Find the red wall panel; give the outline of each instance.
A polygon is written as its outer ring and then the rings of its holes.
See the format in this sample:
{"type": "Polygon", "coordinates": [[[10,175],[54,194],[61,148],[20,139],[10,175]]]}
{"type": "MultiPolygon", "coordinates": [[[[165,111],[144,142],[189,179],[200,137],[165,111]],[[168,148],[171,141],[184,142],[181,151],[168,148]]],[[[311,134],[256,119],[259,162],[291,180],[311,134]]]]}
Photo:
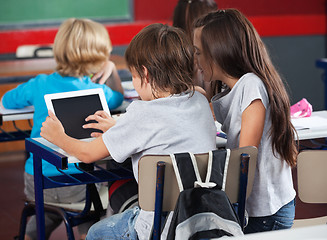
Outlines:
{"type": "Polygon", "coordinates": [[[236,8],[243,12],[246,16],[271,15],[303,15],[322,14],[326,14],[326,0],[266,0],[219,0],[219,8],[236,8]]]}
{"type": "Polygon", "coordinates": [[[172,18],[174,8],[178,1],[176,0],[134,0],[134,11],[135,21],[150,20],[171,20],[172,18]]]}
{"type": "MultiPolygon", "coordinates": [[[[217,0],[219,8],[225,8],[232,7],[240,9],[246,15],[247,15],[258,31],[261,36],[287,36],[310,35],[322,35],[327,33],[326,18],[326,0],[313,0],[309,1],[299,0],[217,0]]],[[[159,22],[170,23],[172,18],[173,10],[178,0],[134,0],[134,12],[135,22],[123,24],[119,23],[107,25],[113,45],[127,45],[135,34],[139,32],[144,26],[154,22],[159,22]]],[[[0,31],[0,54],[15,52],[17,47],[21,45],[32,44],[47,44],[52,43],[58,28],[46,28],[42,29],[35,29],[13,30],[0,31]]]]}
{"type": "MultiPolygon", "coordinates": [[[[322,14],[326,14],[326,4],[327,6],[326,0],[312,0],[308,1],[302,0],[236,0],[214,0],[218,3],[218,8],[236,8],[243,12],[246,16],[254,16],[277,15],[303,15],[322,14]]],[[[135,20],[167,20],[172,18],[173,10],[178,1],[179,0],[134,0],[135,16],[135,20]]]]}

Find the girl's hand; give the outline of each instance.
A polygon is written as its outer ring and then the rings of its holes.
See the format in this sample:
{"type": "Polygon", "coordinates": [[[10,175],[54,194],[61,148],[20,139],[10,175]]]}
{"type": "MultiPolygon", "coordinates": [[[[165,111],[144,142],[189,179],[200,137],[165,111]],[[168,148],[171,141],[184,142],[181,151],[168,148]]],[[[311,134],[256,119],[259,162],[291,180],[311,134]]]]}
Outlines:
{"type": "MultiPolygon", "coordinates": [[[[116,124],[116,120],[113,119],[107,112],[103,111],[98,111],[93,115],[91,115],[86,118],[85,121],[95,120],[97,122],[95,123],[90,123],[83,125],[83,128],[89,128],[98,129],[104,132],[105,132],[109,129],[116,124]]],[[[96,132],[92,132],[91,135],[91,137],[98,137],[102,135],[102,133],[96,132]]]]}
{"type": "Polygon", "coordinates": [[[112,74],[114,69],[115,69],[115,65],[112,61],[108,60],[104,63],[104,64],[101,70],[93,76],[92,77],[91,79],[94,83],[97,79],[101,78],[100,79],[98,83],[100,84],[104,84],[112,74]]]}
{"type": "Polygon", "coordinates": [[[53,112],[49,110],[48,112],[49,116],[46,119],[42,124],[41,131],[40,135],[44,138],[53,143],[56,145],[58,145],[57,143],[65,134],[66,136],[65,131],[63,126],[59,120],[54,114],[53,112]]]}

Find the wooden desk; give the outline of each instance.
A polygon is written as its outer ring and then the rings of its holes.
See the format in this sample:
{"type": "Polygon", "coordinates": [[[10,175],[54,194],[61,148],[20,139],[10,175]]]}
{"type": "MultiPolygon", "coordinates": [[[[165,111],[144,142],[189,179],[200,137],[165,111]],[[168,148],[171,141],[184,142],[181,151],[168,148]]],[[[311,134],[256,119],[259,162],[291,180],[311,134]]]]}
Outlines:
{"type": "Polygon", "coordinates": [[[24,149],[23,143],[21,142],[17,146],[17,142],[10,144],[10,142],[15,141],[24,140],[25,138],[30,136],[32,125],[32,121],[34,112],[34,108],[32,106],[22,109],[17,109],[9,110],[0,108],[0,142],[4,147],[0,151],[11,150],[18,150],[18,148],[22,150],[24,149]],[[29,120],[27,121],[20,121],[22,120],[29,120]],[[13,147],[15,149],[9,149],[13,147]]]}
{"type": "Polygon", "coordinates": [[[66,169],[68,165],[68,158],[67,156],[56,151],[31,138],[26,138],[25,143],[26,151],[33,153],[34,180],[35,196],[35,204],[38,239],[45,239],[45,229],[44,206],[44,202],[43,191],[44,189],[68,186],[89,184],[134,178],[132,171],[121,168],[106,170],[100,167],[90,171],[84,171],[81,169],[82,173],[49,177],[43,176],[42,171],[42,159],[43,159],[60,169],[66,169]]]}
{"type": "Polygon", "coordinates": [[[327,137],[327,112],[326,110],[324,111],[314,111],[310,117],[308,117],[300,119],[292,119],[292,121],[293,125],[297,128],[302,126],[304,128],[297,129],[298,139],[301,140],[314,139],[319,138],[323,138],[327,137]]]}
{"type": "MultiPolygon", "coordinates": [[[[49,74],[55,71],[56,63],[54,58],[39,58],[37,59],[26,59],[20,60],[0,61],[0,84],[11,83],[24,82],[37,75],[42,73],[49,74]]],[[[127,69],[124,57],[117,55],[111,55],[110,59],[115,63],[118,70],[127,69]]]]}
{"type": "MultiPolygon", "coordinates": [[[[292,122],[295,127],[300,125],[301,123],[301,128],[297,129],[298,139],[300,140],[304,140],[322,138],[326,138],[327,136],[327,110],[324,111],[317,111],[313,112],[311,117],[304,118],[300,119],[292,119],[292,122]],[[311,126],[314,121],[319,121],[320,124],[316,126],[311,126]],[[323,122],[325,119],[325,123],[323,122]]],[[[223,138],[217,137],[216,140],[216,146],[218,147],[222,147],[226,146],[227,140],[223,138]]],[[[217,122],[216,123],[217,131],[221,131],[221,124],[217,122]]]]}
{"type": "Polygon", "coordinates": [[[0,126],[1,126],[3,122],[10,121],[22,120],[26,120],[33,119],[34,109],[34,107],[33,106],[29,106],[22,109],[2,109],[0,106],[0,126]]]}

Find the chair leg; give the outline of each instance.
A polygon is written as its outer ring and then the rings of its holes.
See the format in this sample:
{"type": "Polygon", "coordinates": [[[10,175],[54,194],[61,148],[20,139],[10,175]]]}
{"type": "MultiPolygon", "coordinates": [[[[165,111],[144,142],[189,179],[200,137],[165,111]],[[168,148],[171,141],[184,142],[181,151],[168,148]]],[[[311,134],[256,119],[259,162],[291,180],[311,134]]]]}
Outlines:
{"type": "Polygon", "coordinates": [[[73,231],[72,226],[69,215],[66,212],[66,211],[60,208],[50,206],[46,205],[45,208],[45,212],[51,212],[60,215],[63,220],[64,224],[65,224],[67,236],[68,240],[75,240],[74,234],[73,231]]]}
{"type": "Polygon", "coordinates": [[[250,156],[247,154],[241,154],[241,162],[240,181],[238,203],[238,207],[237,211],[240,222],[240,227],[241,225],[242,230],[244,230],[245,220],[245,211],[246,195],[247,191],[248,173],[248,169],[250,156]]]}
{"type": "Polygon", "coordinates": [[[156,187],[155,206],[154,222],[153,229],[153,235],[151,239],[156,240],[160,239],[161,227],[161,216],[162,210],[163,194],[164,184],[165,166],[165,162],[158,162],[157,165],[157,176],[156,187]]]}
{"type": "Polygon", "coordinates": [[[72,227],[67,218],[63,218],[66,228],[66,229],[68,240],[75,240],[75,239],[72,227]]]}
{"type": "MultiPolygon", "coordinates": [[[[18,240],[24,240],[27,222],[27,218],[33,215],[35,215],[35,205],[30,203],[26,203],[21,215],[20,225],[19,232],[18,240]]],[[[57,214],[61,216],[65,225],[68,240],[75,240],[74,233],[72,228],[72,224],[70,222],[69,217],[64,211],[54,207],[49,206],[45,206],[45,212],[51,212],[57,214]]]]}
{"type": "Polygon", "coordinates": [[[24,209],[22,211],[20,222],[19,234],[18,239],[20,240],[24,240],[25,232],[26,231],[27,219],[30,216],[35,215],[35,209],[34,205],[32,205],[26,202],[25,205],[24,209]]]}

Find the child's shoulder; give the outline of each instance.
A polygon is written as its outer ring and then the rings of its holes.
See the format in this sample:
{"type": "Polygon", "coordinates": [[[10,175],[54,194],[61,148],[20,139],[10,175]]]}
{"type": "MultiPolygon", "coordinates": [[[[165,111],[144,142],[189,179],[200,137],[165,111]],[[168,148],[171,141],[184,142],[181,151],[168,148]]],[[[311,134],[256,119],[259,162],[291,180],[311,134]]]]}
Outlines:
{"type": "Polygon", "coordinates": [[[34,83],[47,81],[51,78],[55,77],[55,73],[51,73],[53,74],[40,74],[36,76],[33,78],[32,78],[27,82],[36,82],[34,83]]]}
{"type": "Polygon", "coordinates": [[[238,84],[244,88],[252,88],[250,89],[257,88],[265,88],[264,82],[255,74],[253,73],[249,73],[245,74],[239,79],[238,84]]]}
{"type": "Polygon", "coordinates": [[[252,83],[254,82],[259,83],[263,81],[255,74],[251,72],[252,73],[247,73],[243,75],[240,79],[241,81],[245,83],[248,82],[252,82],[252,83]]]}

